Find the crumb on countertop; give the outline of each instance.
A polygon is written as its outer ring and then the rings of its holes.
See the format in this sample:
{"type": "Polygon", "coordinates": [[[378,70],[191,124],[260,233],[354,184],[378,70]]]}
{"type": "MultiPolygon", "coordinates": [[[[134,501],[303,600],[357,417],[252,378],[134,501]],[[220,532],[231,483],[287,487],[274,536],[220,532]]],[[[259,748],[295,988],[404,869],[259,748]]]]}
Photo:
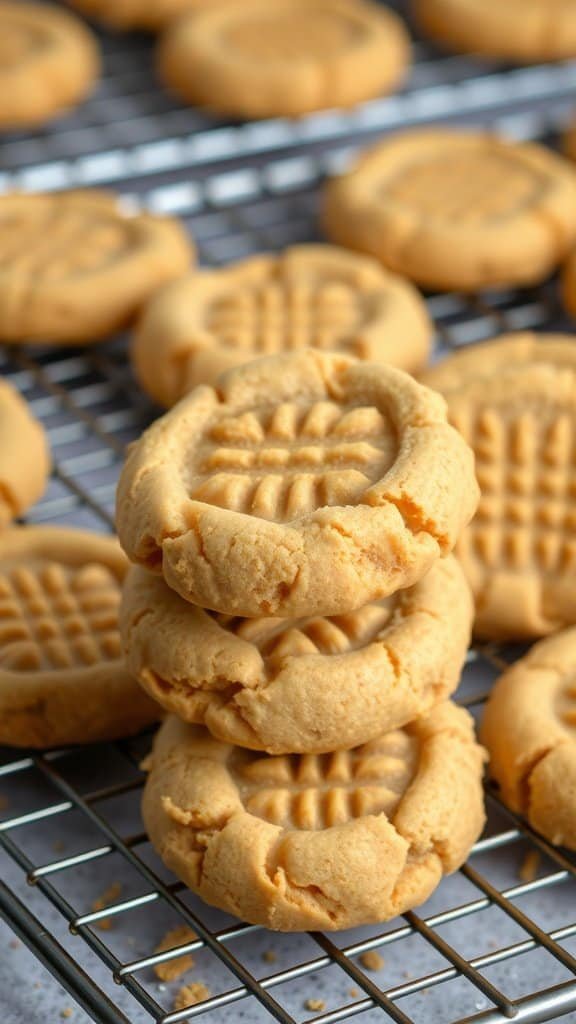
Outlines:
{"type": "Polygon", "coordinates": [[[53,851],[57,853],[62,853],[65,849],[65,844],[62,839],[58,839],[53,842],[52,847],[53,851]]]}
{"type": "Polygon", "coordinates": [[[534,882],[538,876],[540,866],[541,858],[540,852],[536,849],[530,849],[526,854],[518,871],[518,876],[521,881],[527,883],[534,882]]]}
{"type": "Polygon", "coordinates": [[[360,993],[357,987],[352,987],[348,990],[348,994],[350,998],[357,998],[360,993]]]}
{"type": "Polygon", "coordinates": [[[201,1002],[209,998],[211,993],[207,986],[201,982],[196,982],[184,986],[179,990],[174,999],[173,1010],[181,1010],[201,1002]]]}
{"type": "MultiPolygon", "coordinates": [[[[170,982],[175,981],[194,966],[194,959],[190,953],[184,953],[183,955],[173,959],[165,961],[154,966],[154,972],[161,981],[170,982]]],[[[155,953],[161,953],[187,943],[194,941],[198,936],[192,929],[185,925],[180,925],[168,931],[154,950],[155,953]]]]}
{"type": "Polygon", "coordinates": [[[15,938],[9,941],[9,947],[13,950],[15,950],[19,948],[21,944],[20,940],[19,939],[15,938]]]}
{"type": "Polygon", "coordinates": [[[9,806],[9,800],[4,794],[0,794],[0,811],[6,810],[9,806]]]}
{"type": "Polygon", "coordinates": [[[72,1008],[68,1007],[66,1007],[60,1011],[60,1017],[63,1019],[70,1019],[72,1016],[73,1012],[72,1008]]]}
{"type": "Polygon", "coordinates": [[[385,962],[382,956],[375,950],[370,950],[360,954],[359,959],[362,966],[371,971],[378,971],[384,967],[385,962]]]}
{"type": "Polygon", "coordinates": [[[271,964],[277,962],[277,953],[272,949],[264,951],[262,955],[262,959],[267,963],[271,964]]]}
{"type": "MultiPolygon", "coordinates": [[[[97,912],[104,909],[117,900],[121,893],[123,886],[117,881],[111,884],[104,892],[101,896],[95,899],[92,904],[92,911],[97,912]]],[[[95,922],[95,926],[101,930],[107,931],[112,928],[112,918],[103,918],[95,922]]]]}
{"type": "Polygon", "coordinates": [[[310,1011],[320,1011],[324,1010],[325,1006],[324,1000],[315,998],[310,998],[305,1001],[305,1008],[310,1011]]]}

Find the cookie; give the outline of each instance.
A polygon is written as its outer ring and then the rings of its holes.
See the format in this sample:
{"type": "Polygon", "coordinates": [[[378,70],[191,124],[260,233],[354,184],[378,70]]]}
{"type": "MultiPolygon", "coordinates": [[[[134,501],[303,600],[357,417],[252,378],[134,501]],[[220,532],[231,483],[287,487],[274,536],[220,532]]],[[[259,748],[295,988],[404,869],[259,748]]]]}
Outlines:
{"type": "Polygon", "coordinates": [[[118,625],[120,590],[127,566],[115,540],[87,532],[53,527],[16,527],[0,532],[0,744],[38,748],[113,739],[134,733],[159,718],[159,709],[137,685],[124,667],[118,625]]]}
{"type": "Polygon", "coordinates": [[[463,347],[427,369],[419,377],[421,382],[444,393],[457,389],[468,381],[493,376],[506,368],[536,363],[549,363],[559,367],[564,366],[576,370],[576,337],[568,334],[518,332],[499,336],[488,341],[463,347]]]}
{"type": "Polygon", "coordinates": [[[0,196],[0,341],[16,344],[26,340],[61,344],[97,341],[128,324],[159,285],[183,273],[190,265],[192,249],[183,228],[174,220],[144,213],[129,214],[115,196],[96,191],[86,190],[68,193],[27,195],[14,193],[0,196]]]}
{"type": "Polygon", "coordinates": [[[197,273],[171,283],[154,296],[146,308],[132,346],[132,361],[143,388],[159,403],[169,407],[199,383],[213,383],[221,372],[264,354],[308,348],[337,351],[367,360],[389,363],[413,373],[423,367],[430,351],[432,328],[423,300],[410,283],[383,270],[374,260],[330,246],[310,244],[288,248],[279,256],[256,256],[219,270],[197,273]]]}
{"type": "Polygon", "coordinates": [[[249,922],[280,931],[335,930],[386,920],[424,902],[446,873],[454,871],[464,860],[483,826],[482,750],[475,744],[471,717],[463,710],[447,702],[401,730],[391,731],[355,749],[317,756],[309,754],[274,757],[228,745],[212,738],[203,727],[189,725],[169,716],[156,738],[143,798],[143,817],[150,840],[167,866],[205,901],[249,922]]]}
{"type": "Polygon", "coordinates": [[[544,279],[569,252],[576,236],[576,172],[567,160],[534,143],[516,142],[486,134],[437,128],[392,135],[363,155],[352,169],[327,184],[322,217],[328,237],[334,242],[375,256],[387,267],[428,288],[446,290],[534,284],[544,279]]]}
{"type": "Polygon", "coordinates": [[[562,295],[566,309],[570,313],[572,317],[576,317],[576,252],[572,251],[565,262],[562,270],[561,285],[562,295]]]}
{"type": "Polygon", "coordinates": [[[92,89],[100,70],[100,59],[97,41],[90,31],[73,15],[58,7],[42,3],[29,3],[22,0],[1,0],[0,5],[0,130],[19,129],[43,124],[84,100],[92,89]]]}
{"type": "Polygon", "coordinates": [[[563,140],[563,148],[565,153],[571,160],[576,161],[576,118],[573,116],[569,123],[567,128],[564,133],[563,140]]]}
{"type": "Polygon", "coordinates": [[[409,64],[409,41],[402,21],[386,8],[366,0],[282,0],[245,0],[241,3],[205,4],[167,27],[159,47],[158,72],[169,88],[186,101],[226,115],[243,118],[292,116],[326,108],[350,106],[396,88],[409,64]]]}
{"type": "Polygon", "coordinates": [[[202,0],[132,0],[68,0],[69,3],[86,16],[102,21],[107,27],[117,30],[139,29],[153,31],[159,31],[170,21],[199,4],[202,0]]]}
{"type": "Polygon", "coordinates": [[[168,584],[186,599],[205,608],[246,617],[338,615],[388,595],[419,580],[439,556],[447,554],[476,508],[477,496],[471,451],[446,421],[444,400],[403,372],[386,366],[308,350],[299,353],[266,357],[227,372],[214,387],[200,386],[148,429],[129,454],[120,479],[117,497],[117,526],[121,543],[131,560],[163,574],[168,584]]]}
{"type": "Polygon", "coordinates": [[[517,0],[503,3],[498,0],[413,0],[414,15],[421,28],[434,39],[454,50],[521,63],[527,63],[576,57],[576,12],[572,0],[551,3],[546,0],[517,0]]]}
{"type": "Polygon", "coordinates": [[[490,754],[490,773],[500,788],[503,800],[512,810],[525,816],[531,825],[555,845],[563,845],[576,849],[576,629],[571,628],[537,643],[528,654],[513,665],[498,679],[486,707],[482,727],[482,738],[490,754]]]}
{"type": "Polygon", "coordinates": [[[42,425],[32,414],[26,402],[8,382],[0,378],[0,528],[21,515],[40,498],[44,491],[50,469],[50,456],[48,442],[42,425]]]}
{"type": "Polygon", "coordinates": [[[208,612],[180,599],[161,579],[136,566],[128,574],[120,617],[122,641],[129,671],[158,703],[187,722],[205,724],[217,739],[270,753],[317,753],[355,746],[403,725],[449,697],[457,686],[470,638],[473,611],[470,592],[458,562],[451,556],[435,564],[421,582],[384,600],[333,618],[283,619],[273,618],[239,619],[208,612]]]}
{"type": "Polygon", "coordinates": [[[476,600],[476,632],[483,637],[495,640],[539,637],[576,621],[576,466],[572,455],[576,428],[576,373],[569,368],[544,364],[529,364],[500,369],[493,375],[467,379],[459,389],[447,393],[450,420],[475,451],[477,478],[482,492],[477,514],[458,542],[456,550],[476,600]]]}

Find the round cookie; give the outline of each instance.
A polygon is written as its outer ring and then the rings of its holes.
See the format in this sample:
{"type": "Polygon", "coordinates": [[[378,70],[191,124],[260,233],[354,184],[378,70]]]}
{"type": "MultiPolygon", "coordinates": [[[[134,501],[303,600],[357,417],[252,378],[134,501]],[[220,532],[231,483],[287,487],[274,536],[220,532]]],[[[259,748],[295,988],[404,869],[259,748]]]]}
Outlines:
{"type": "Polygon", "coordinates": [[[419,375],[420,382],[445,394],[458,388],[470,380],[493,376],[506,368],[534,363],[544,363],[576,369],[576,336],[558,333],[517,332],[501,335],[488,341],[466,346],[454,352],[419,375]]]}
{"type": "Polygon", "coordinates": [[[498,679],[487,704],[482,725],[482,738],[490,754],[490,774],[499,785],[504,802],[514,811],[525,816],[531,825],[554,844],[576,849],[576,628],[571,628],[538,643],[498,679]]]}
{"type": "Polygon", "coordinates": [[[385,266],[428,288],[446,290],[534,284],[544,279],[569,252],[576,236],[576,172],[568,161],[537,144],[509,141],[486,134],[437,128],[392,135],[363,155],[352,169],[327,184],[322,218],[329,238],[337,243],[376,256],[385,266]]]}
{"type": "Polygon", "coordinates": [[[26,402],[7,380],[0,378],[0,528],[21,515],[40,498],[44,491],[50,469],[50,457],[48,441],[41,423],[33,416],[26,402]]]}
{"type": "Polygon", "coordinates": [[[527,63],[576,57],[576,10],[572,0],[507,0],[503,3],[499,0],[413,0],[414,14],[423,31],[454,50],[521,63],[527,63]]]}
{"type": "Polygon", "coordinates": [[[419,580],[439,556],[447,554],[476,508],[477,495],[471,451],[446,421],[444,400],[403,372],[386,366],[308,350],[299,353],[266,357],[227,372],[214,387],[200,386],[149,428],[128,454],[117,491],[117,526],[120,540],[130,559],[164,575],[168,584],[186,599],[205,608],[245,617],[337,615],[388,595],[419,580]]]}
{"type": "Polygon", "coordinates": [[[117,30],[139,29],[153,31],[159,31],[169,22],[199,4],[203,0],[68,0],[69,3],[86,16],[100,20],[110,28],[117,30]]]}
{"type": "Polygon", "coordinates": [[[183,229],[177,221],[144,213],[132,214],[125,211],[117,198],[102,192],[87,190],[60,194],[7,194],[0,197],[0,341],[16,344],[28,340],[61,344],[95,342],[127,325],[158,286],[184,272],[190,265],[192,247],[183,229]]]}
{"type": "Polygon", "coordinates": [[[389,363],[413,373],[425,364],[430,350],[432,326],[423,301],[414,287],[408,282],[383,270],[376,261],[335,247],[311,244],[291,247],[278,256],[255,256],[220,270],[199,272],[171,283],[154,296],[146,308],[135,335],[131,353],[136,373],[144,389],[159,403],[169,407],[199,383],[213,383],[221,372],[264,354],[308,348],[337,351],[366,360],[389,363]]]}
{"type": "Polygon", "coordinates": [[[475,744],[471,718],[466,711],[448,703],[439,706],[428,716],[352,750],[325,755],[266,756],[216,741],[205,729],[169,717],[156,737],[143,798],[143,817],[150,840],[167,866],[204,900],[247,921],[280,931],[335,930],[386,920],[424,902],[445,875],[460,866],[483,827],[484,815],[481,783],[483,751],[475,744]]]}
{"type": "Polygon", "coordinates": [[[216,739],[271,753],[317,753],[355,746],[403,725],[449,697],[457,686],[470,638],[473,610],[469,588],[457,561],[451,556],[436,563],[422,580],[384,600],[334,618],[284,619],[273,618],[241,619],[213,614],[182,600],[159,578],[140,568],[132,567],[125,585],[119,622],[128,670],[157,702],[187,722],[205,724],[216,739]]]}
{"type": "Polygon", "coordinates": [[[43,124],[82,101],[92,89],[100,71],[100,58],[96,39],[78,18],[58,7],[46,4],[24,2],[24,0],[0,0],[0,130],[17,129],[43,124]]]}
{"type": "Polygon", "coordinates": [[[202,105],[216,112],[242,118],[294,116],[326,108],[350,106],[396,88],[409,63],[409,40],[402,22],[392,11],[366,0],[292,0],[245,0],[241,3],[205,4],[168,27],[160,43],[158,63],[160,76],[171,89],[189,103],[202,105]]]}
{"type": "Polygon", "coordinates": [[[135,733],[160,717],[158,708],[133,680],[124,667],[118,625],[120,591],[127,565],[114,539],[83,531],[51,527],[16,527],[0,532],[0,743],[21,747],[47,747],[112,739],[135,733]]]}
{"type": "Polygon", "coordinates": [[[455,548],[476,599],[475,632],[490,640],[519,639],[542,636],[576,620],[576,466],[572,455],[576,426],[576,372],[566,367],[532,363],[498,370],[494,375],[466,379],[459,389],[446,392],[450,420],[474,450],[481,497],[477,513],[455,548]]]}

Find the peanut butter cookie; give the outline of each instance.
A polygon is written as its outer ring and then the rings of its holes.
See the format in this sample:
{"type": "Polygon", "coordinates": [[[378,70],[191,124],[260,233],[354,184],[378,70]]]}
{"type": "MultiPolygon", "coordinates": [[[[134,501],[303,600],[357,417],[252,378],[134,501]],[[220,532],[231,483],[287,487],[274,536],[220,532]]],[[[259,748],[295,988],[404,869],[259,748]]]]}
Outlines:
{"type": "Polygon", "coordinates": [[[16,746],[43,747],[99,741],[131,734],[160,717],[158,707],[148,698],[124,668],[117,620],[121,585],[127,565],[114,539],[76,530],[45,527],[16,527],[0,532],[0,743],[16,746]]]}
{"type": "Polygon", "coordinates": [[[440,42],[455,50],[522,63],[528,63],[576,57],[576,12],[572,0],[489,0],[414,0],[413,5],[415,15],[423,30],[440,42]]]}
{"type": "Polygon", "coordinates": [[[0,341],[16,344],[26,340],[64,344],[96,341],[128,324],[159,285],[183,273],[190,265],[192,249],[183,229],[176,221],[144,213],[128,214],[115,197],[101,192],[87,190],[60,194],[7,194],[0,197],[0,341]]]}
{"type": "Polygon", "coordinates": [[[508,368],[533,363],[544,363],[576,369],[576,336],[565,334],[519,332],[499,336],[488,341],[466,346],[454,352],[419,375],[421,382],[445,394],[458,388],[470,380],[476,380],[482,377],[491,377],[508,368]]]}
{"type": "Polygon", "coordinates": [[[473,609],[469,589],[459,564],[451,556],[435,564],[421,582],[384,600],[337,617],[290,620],[274,618],[238,619],[207,612],[179,598],[161,579],[137,567],[128,573],[121,614],[121,633],[129,671],[162,706],[190,723],[204,723],[217,739],[272,753],[316,753],[355,746],[420,716],[451,695],[457,686],[470,637],[473,609]]]}
{"type": "Polygon", "coordinates": [[[444,400],[400,370],[309,350],[300,353],[267,357],[227,372],[215,387],[199,386],[148,430],[130,452],[118,485],[117,524],[121,542],[130,559],[160,573],[182,597],[205,608],[240,616],[297,616],[342,614],[418,581],[438,557],[448,553],[475,509],[478,498],[470,449],[447,423],[444,400]]]}
{"type": "Polygon", "coordinates": [[[475,451],[477,477],[482,494],[477,514],[455,548],[476,599],[476,632],[489,639],[518,639],[542,636],[576,620],[576,466],[572,455],[576,428],[576,372],[566,367],[535,363],[500,369],[494,375],[465,380],[460,388],[447,392],[450,420],[475,451]]]}
{"type": "Polygon", "coordinates": [[[43,124],[82,101],[92,89],[101,68],[97,40],[78,18],[59,7],[48,4],[29,3],[24,0],[0,0],[0,130],[19,129],[43,124]]]}
{"type": "Polygon", "coordinates": [[[26,402],[8,382],[0,378],[0,528],[21,515],[40,498],[44,491],[50,469],[50,457],[48,443],[42,424],[32,415],[26,402]]]}
{"type": "Polygon", "coordinates": [[[538,643],[499,678],[487,704],[482,725],[482,738],[490,754],[490,773],[500,787],[503,799],[511,809],[525,816],[533,827],[556,845],[564,845],[576,850],[576,628],[571,628],[538,643]]]}
{"type": "Polygon", "coordinates": [[[329,107],[350,106],[397,87],[409,63],[409,39],[400,18],[386,8],[367,0],[282,0],[245,0],[241,3],[205,4],[169,26],[161,40],[159,55],[159,73],[168,86],[187,101],[232,116],[251,118],[297,115],[329,107]]]}
{"type": "Polygon", "coordinates": [[[576,172],[568,161],[537,144],[511,141],[486,134],[437,128],[392,135],[363,155],[352,169],[327,185],[323,219],[328,236],[336,243],[376,256],[387,268],[406,276],[425,287],[442,290],[471,290],[492,286],[527,285],[543,280],[569,252],[576,236],[576,172]]]}
{"type": "Polygon", "coordinates": [[[430,351],[432,328],[424,303],[415,288],[408,282],[383,270],[374,260],[331,246],[310,244],[291,247],[278,256],[256,256],[221,270],[199,272],[171,283],[154,296],[146,308],[132,345],[132,359],[142,387],[162,405],[171,406],[198,383],[213,383],[221,372],[263,354],[309,348],[342,352],[363,359],[389,363],[413,373],[423,367],[430,351]]]}
{"type": "Polygon", "coordinates": [[[143,816],[150,839],[167,866],[204,900],[248,921],[281,931],[336,930],[388,919],[424,902],[445,875],[461,865],[482,828],[484,817],[481,781],[483,753],[474,740],[471,717],[449,702],[400,730],[390,732],[352,750],[320,755],[267,756],[218,742],[203,727],[186,725],[173,716],[167,719],[156,739],[143,799],[143,816]]]}

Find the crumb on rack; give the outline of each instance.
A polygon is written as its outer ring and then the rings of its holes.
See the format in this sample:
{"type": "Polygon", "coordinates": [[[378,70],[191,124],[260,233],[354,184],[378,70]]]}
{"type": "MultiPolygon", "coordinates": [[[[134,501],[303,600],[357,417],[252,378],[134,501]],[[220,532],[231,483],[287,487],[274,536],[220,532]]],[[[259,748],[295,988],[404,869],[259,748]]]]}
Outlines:
{"type": "Polygon", "coordinates": [[[348,994],[350,998],[357,998],[360,994],[358,989],[356,987],[352,987],[348,990],[348,994]]]}
{"type": "Polygon", "coordinates": [[[518,876],[520,880],[526,883],[534,882],[538,876],[540,866],[541,858],[540,852],[536,849],[530,849],[526,854],[518,871],[518,876]]]}
{"type": "MultiPolygon", "coordinates": [[[[101,896],[95,899],[92,904],[92,909],[94,913],[102,910],[117,900],[121,893],[123,886],[117,881],[111,884],[104,892],[101,896]]],[[[95,922],[95,926],[101,930],[107,931],[112,928],[112,918],[103,918],[95,922]]]]}
{"type": "Polygon", "coordinates": [[[60,1017],[63,1019],[69,1019],[72,1017],[73,1011],[71,1007],[66,1007],[60,1011],[60,1017]]]}
{"type": "Polygon", "coordinates": [[[385,962],[382,956],[375,950],[370,950],[360,954],[359,959],[362,966],[371,971],[378,971],[384,967],[385,962]]]}
{"type": "MultiPolygon", "coordinates": [[[[158,964],[154,966],[154,972],[161,981],[168,982],[175,981],[194,966],[194,959],[190,953],[186,953],[181,956],[158,964]]],[[[161,953],[197,939],[197,934],[186,925],[181,925],[168,931],[154,950],[155,953],[161,953]]]]}
{"type": "Polygon", "coordinates": [[[262,959],[266,962],[271,964],[277,962],[277,953],[272,949],[264,951],[262,955],[262,959]]]}
{"type": "Polygon", "coordinates": [[[195,982],[181,988],[175,996],[173,1006],[174,1010],[181,1010],[201,1002],[209,998],[211,993],[207,986],[201,982],[195,982]]]}
{"type": "Polygon", "coordinates": [[[315,998],[310,998],[305,1001],[305,1008],[310,1011],[320,1011],[324,1010],[325,1006],[324,1000],[315,998]]]}

